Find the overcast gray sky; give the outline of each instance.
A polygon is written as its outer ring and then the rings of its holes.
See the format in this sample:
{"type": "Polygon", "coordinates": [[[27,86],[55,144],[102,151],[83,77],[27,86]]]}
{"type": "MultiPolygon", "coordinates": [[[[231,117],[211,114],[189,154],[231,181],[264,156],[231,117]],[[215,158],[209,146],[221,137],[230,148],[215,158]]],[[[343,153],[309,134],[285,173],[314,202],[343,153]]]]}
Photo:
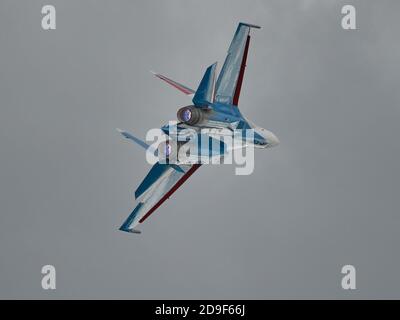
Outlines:
{"type": "Polygon", "coordinates": [[[399,256],[400,198],[399,92],[400,45],[398,40],[400,1],[281,1],[99,1],[21,1],[2,0],[0,6],[0,298],[315,298],[400,298],[399,256]],[[203,167],[143,225],[141,236],[124,233],[117,230],[134,206],[133,192],[149,169],[143,150],[123,140],[114,128],[123,128],[144,137],[147,129],[158,127],[174,118],[178,108],[191,103],[188,98],[151,75],[148,70],[155,70],[191,87],[196,87],[206,67],[217,60],[221,63],[239,21],[261,24],[262,30],[254,30],[240,102],[242,113],[257,124],[276,133],[282,143],[276,149],[256,150],[255,171],[251,176],[236,176],[232,165],[203,167]],[[357,31],[346,31],[341,28],[341,6],[352,3],[357,9],[357,31]],[[57,272],[57,290],[42,291],[40,269],[45,264],[55,265],[57,272]],[[353,264],[357,271],[357,290],[348,292],[341,289],[341,266],[353,264]],[[57,30],[41,30],[41,6],[53,3],[57,13],[57,30]]]}

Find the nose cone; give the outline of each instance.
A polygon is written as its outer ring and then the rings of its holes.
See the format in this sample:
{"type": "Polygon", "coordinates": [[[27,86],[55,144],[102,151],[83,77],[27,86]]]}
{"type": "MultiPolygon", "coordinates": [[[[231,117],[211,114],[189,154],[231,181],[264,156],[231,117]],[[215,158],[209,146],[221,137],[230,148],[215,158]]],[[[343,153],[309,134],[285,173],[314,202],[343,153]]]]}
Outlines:
{"type": "Polygon", "coordinates": [[[263,133],[265,139],[266,139],[268,148],[269,147],[272,147],[277,146],[280,142],[276,135],[273,133],[269,131],[265,130],[263,133]]]}

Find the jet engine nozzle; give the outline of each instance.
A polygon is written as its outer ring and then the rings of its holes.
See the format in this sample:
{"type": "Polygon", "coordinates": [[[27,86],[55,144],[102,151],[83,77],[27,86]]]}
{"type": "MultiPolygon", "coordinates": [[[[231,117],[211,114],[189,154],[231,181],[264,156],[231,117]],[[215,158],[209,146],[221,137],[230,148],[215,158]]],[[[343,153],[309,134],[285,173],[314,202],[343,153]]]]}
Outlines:
{"type": "Polygon", "coordinates": [[[200,123],[203,119],[204,118],[202,110],[193,106],[185,106],[187,107],[180,108],[177,113],[177,117],[180,121],[185,123],[189,125],[194,125],[200,123]]]}
{"type": "Polygon", "coordinates": [[[161,142],[158,147],[158,155],[160,163],[174,163],[177,161],[178,153],[179,149],[177,143],[173,140],[166,140],[168,141],[161,142]]]}

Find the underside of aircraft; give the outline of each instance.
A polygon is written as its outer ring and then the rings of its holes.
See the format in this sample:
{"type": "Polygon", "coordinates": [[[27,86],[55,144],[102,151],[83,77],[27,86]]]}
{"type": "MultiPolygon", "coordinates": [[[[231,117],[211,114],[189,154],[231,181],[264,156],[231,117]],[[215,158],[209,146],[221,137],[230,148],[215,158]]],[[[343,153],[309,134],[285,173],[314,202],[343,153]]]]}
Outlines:
{"type": "Polygon", "coordinates": [[[222,135],[232,135],[239,130],[244,131],[251,129],[252,134],[250,138],[244,135],[242,141],[243,147],[252,146],[258,148],[266,148],[275,146],[280,143],[276,136],[271,132],[255,125],[243,117],[238,107],[240,94],[242,86],[250,42],[250,30],[260,26],[244,23],[239,23],[230,46],[224,63],[220,73],[216,79],[217,63],[210,65],[206,70],[197,90],[192,89],[160,74],[154,72],[154,75],[185,94],[192,97],[192,104],[179,109],[177,113],[178,122],[173,131],[169,125],[165,125],[161,129],[170,140],[165,141],[161,149],[155,150],[145,142],[125,131],[119,130],[124,137],[131,140],[147,150],[159,155],[163,152],[167,158],[166,162],[161,160],[155,163],[135,192],[136,206],[119,230],[132,233],[141,233],[136,227],[142,223],[170,197],[203,163],[202,161],[188,162],[172,161],[171,154],[189,141],[172,144],[173,139],[176,135],[189,129],[195,132],[199,137],[204,135],[219,142],[218,147],[212,150],[214,155],[221,157],[226,153],[226,147],[220,139],[222,135]]]}

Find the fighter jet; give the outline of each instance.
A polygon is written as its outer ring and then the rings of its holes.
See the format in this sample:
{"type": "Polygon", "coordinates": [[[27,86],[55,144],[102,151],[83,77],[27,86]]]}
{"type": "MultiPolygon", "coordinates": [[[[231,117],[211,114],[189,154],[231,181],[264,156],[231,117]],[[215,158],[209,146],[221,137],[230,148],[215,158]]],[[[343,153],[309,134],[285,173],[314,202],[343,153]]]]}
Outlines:
{"type": "MultiPolygon", "coordinates": [[[[159,161],[155,163],[135,192],[135,197],[137,204],[133,211],[119,229],[126,232],[135,233],[142,233],[137,227],[148,219],[151,214],[156,210],[202,165],[203,161],[190,161],[182,162],[172,157],[173,153],[186,144],[190,144],[194,140],[173,142],[178,134],[186,129],[194,130],[201,137],[206,137],[220,141],[220,145],[211,143],[218,146],[211,151],[211,156],[223,157],[229,149],[219,137],[233,131],[251,129],[252,133],[251,138],[243,135],[243,147],[252,146],[258,148],[269,148],[279,144],[279,140],[272,132],[255,125],[244,117],[238,107],[240,94],[244,76],[250,41],[250,30],[259,26],[246,23],[239,23],[228,51],[225,61],[216,81],[216,62],[207,68],[196,91],[163,75],[156,73],[154,75],[185,94],[192,97],[193,104],[180,108],[177,112],[178,122],[172,131],[171,126],[165,125],[161,129],[165,134],[167,139],[161,147],[156,150],[145,142],[131,134],[125,131],[118,129],[122,135],[157,156],[162,154],[168,161],[159,161]]],[[[198,153],[203,153],[200,147],[198,153]]]]}

